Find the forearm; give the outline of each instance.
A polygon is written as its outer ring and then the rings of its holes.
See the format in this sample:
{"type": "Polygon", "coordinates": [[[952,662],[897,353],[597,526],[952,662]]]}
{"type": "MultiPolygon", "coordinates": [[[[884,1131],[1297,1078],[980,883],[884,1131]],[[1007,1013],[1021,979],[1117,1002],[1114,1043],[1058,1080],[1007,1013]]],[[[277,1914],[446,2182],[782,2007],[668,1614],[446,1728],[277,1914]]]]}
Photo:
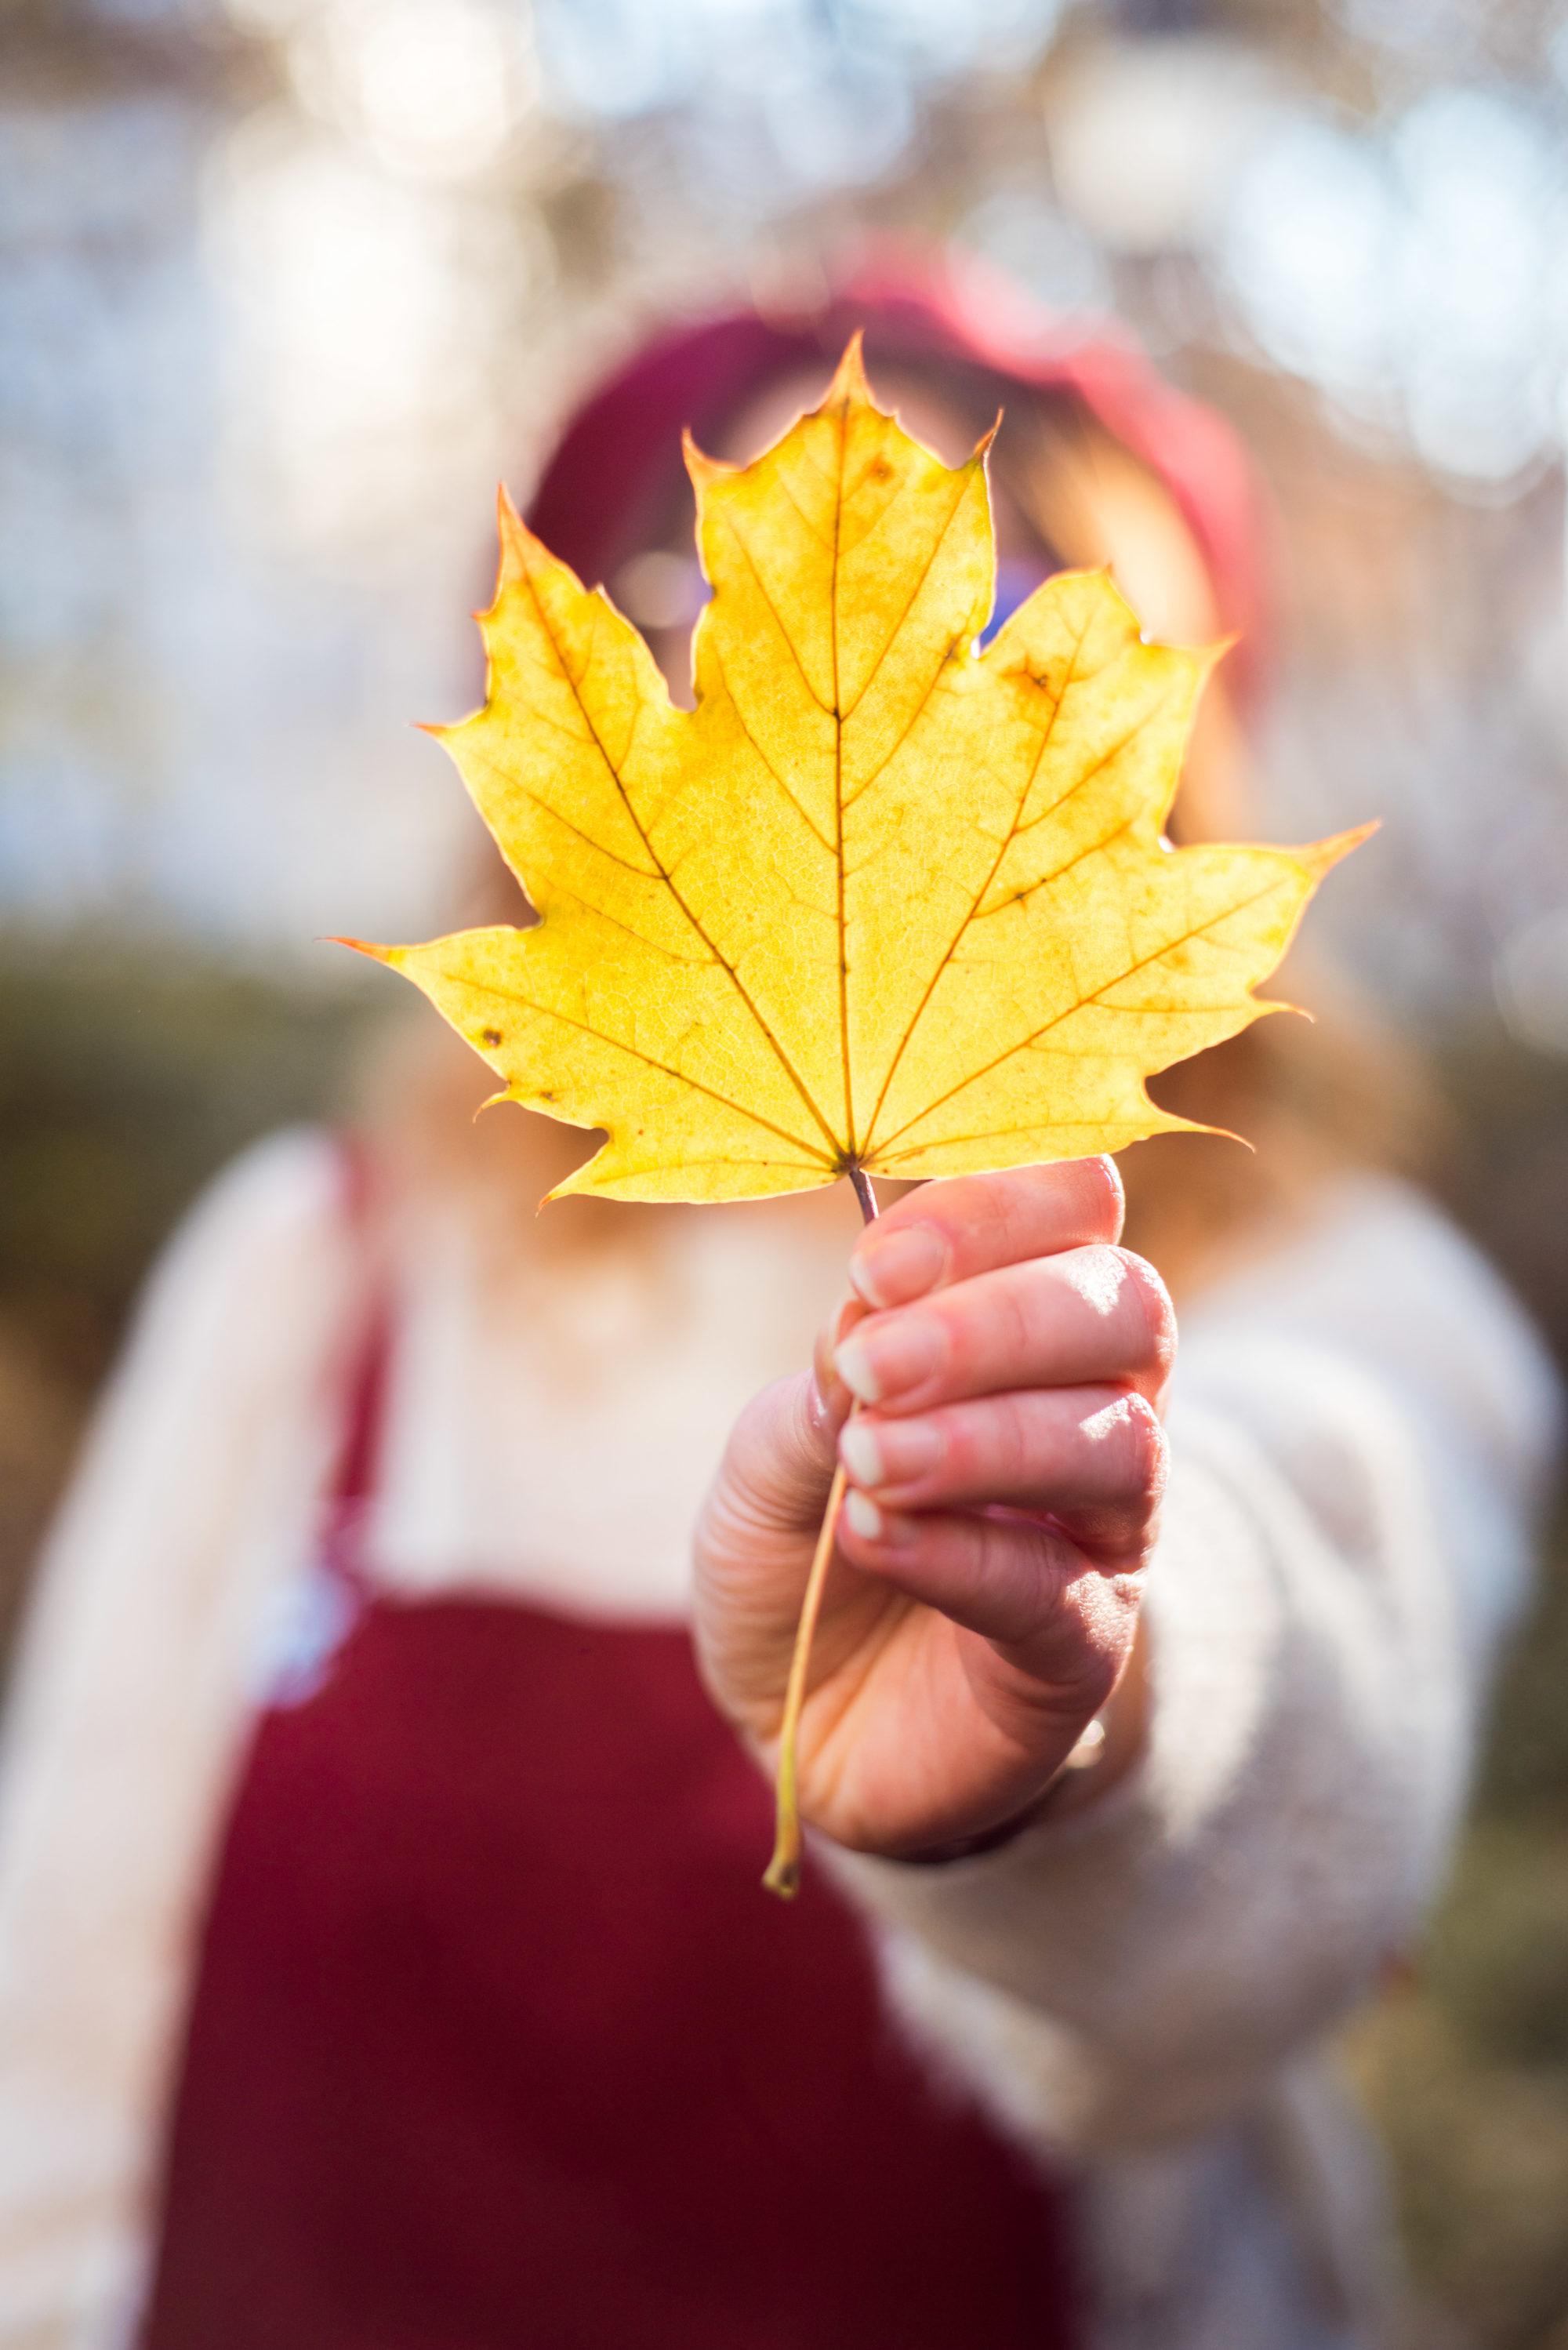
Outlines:
{"type": "Polygon", "coordinates": [[[891,1962],[901,1999],[959,2062],[1033,2107],[1044,2135],[1112,2143],[1154,2142],[1206,2128],[1239,2108],[1278,2065],[1354,2002],[1413,1926],[1431,1887],[1464,1777],[1469,1705],[1417,1459],[1376,1396],[1346,1398],[1349,1448],[1337,1463],[1346,1496],[1358,1479],[1373,1517],[1373,1566],[1337,1549],[1270,1461],[1232,1426],[1192,1424],[1183,1431],[1147,1602],[1148,1721],[1146,1748],[1118,1782],[1069,1788],[1008,1846],[947,1868],[920,1871],[863,1860],[845,1864],[855,1894],[900,1939],[891,1962]]]}

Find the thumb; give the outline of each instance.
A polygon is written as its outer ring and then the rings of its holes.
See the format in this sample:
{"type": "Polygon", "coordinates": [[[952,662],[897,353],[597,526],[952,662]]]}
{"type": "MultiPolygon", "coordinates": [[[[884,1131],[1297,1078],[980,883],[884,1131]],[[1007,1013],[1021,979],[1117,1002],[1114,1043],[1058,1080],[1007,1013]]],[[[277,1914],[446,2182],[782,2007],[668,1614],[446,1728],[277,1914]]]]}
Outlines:
{"type": "Polygon", "coordinates": [[[772,1735],[777,1726],[795,1625],[815,1542],[836,1467],[836,1431],[812,1377],[804,1373],[774,1384],[752,1400],[736,1424],[698,1521],[695,1541],[694,1636],[700,1670],[720,1710],[760,1741],[772,1735]]]}
{"type": "Polygon", "coordinates": [[[836,1464],[836,1436],[845,1410],[825,1400],[815,1377],[803,1372],[777,1381],[751,1399],[734,1426],[703,1512],[703,1539],[712,1540],[722,1525],[724,1544],[783,1538],[794,1542],[804,1534],[815,1534],[836,1464]]]}

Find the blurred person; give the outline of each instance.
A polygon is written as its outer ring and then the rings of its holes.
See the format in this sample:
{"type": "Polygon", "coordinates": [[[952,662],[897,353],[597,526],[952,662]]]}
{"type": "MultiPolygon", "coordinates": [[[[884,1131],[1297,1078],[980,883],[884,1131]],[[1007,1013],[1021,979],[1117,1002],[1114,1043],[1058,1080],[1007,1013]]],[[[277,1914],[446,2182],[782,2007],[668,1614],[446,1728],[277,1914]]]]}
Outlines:
{"type": "MultiPolygon", "coordinates": [[[[1532,1517],[1557,1434],[1555,1384],[1521,1308],[1411,1181],[1422,1093],[1398,1055],[1336,1020],[1268,1019],[1158,1083],[1169,1107],[1251,1138],[1162,1137],[1126,1155],[1106,1159],[922,1186],[861,1234],[846,1191],[712,1211],[535,1200],[584,1155],[582,1137],[524,1113],[472,1119],[483,1087],[469,1052],[421,1010],[348,1135],[285,1134],[248,1154],[196,1209],[157,1274],[47,1554],[7,1721],[0,1848],[0,2345],[269,2350],[713,2345],[1343,2350],[1381,2340],[1396,2312],[1376,2169],[1323,2054],[1324,2038],[1416,1934],[1463,1799],[1490,1659],[1526,1596],[1532,1517]],[[802,1742],[814,1858],[802,1900],[782,1912],[756,1888],[770,1829],[767,1760],[806,1566],[838,1445],[853,1482],[802,1742]]],[[[1152,635],[1187,643],[1245,632],[1206,698],[1171,829],[1185,839],[1246,832],[1243,728],[1268,652],[1258,496],[1228,428],[1165,385],[1115,330],[1069,336],[958,265],[866,278],[811,317],[727,317],[657,339],[580,408],[531,508],[544,540],[641,621],[680,694],[699,598],[679,432],[747,458],[815,398],[857,324],[877,394],[951,463],[1005,407],[993,462],[1001,613],[1055,568],[1107,561],[1152,635]]],[[[469,914],[526,920],[514,882],[493,868],[469,914]]]]}

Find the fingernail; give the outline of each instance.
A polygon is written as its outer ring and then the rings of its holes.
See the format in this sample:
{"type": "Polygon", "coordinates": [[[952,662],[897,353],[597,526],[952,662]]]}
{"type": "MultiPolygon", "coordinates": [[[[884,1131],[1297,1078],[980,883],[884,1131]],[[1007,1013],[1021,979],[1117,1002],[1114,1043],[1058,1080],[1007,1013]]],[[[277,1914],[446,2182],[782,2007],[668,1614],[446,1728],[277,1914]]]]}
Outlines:
{"type": "Polygon", "coordinates": [[[947,1269],[949,1254],[946,1240],[934,1226],[917,1224],[863,1238],[849,1263],[849,1276],[859,1295],[873,1307],[886,1309],[928,1294],[947,1269]]]}
{"type": "Polygon", "coordinates": [[[860,1491],[851,1487],[845,1495],[844,1516],[850,1530],[860,1539],[891,1548],[909,1547],[918,1540],[919,1530],[917,1520],[896,1513],[885,1512],[860,1491]]]}
{"type": "Polygon", "coordinates": [[[862,1402],[873,1404],[917,1385],[936,1372],[946,1347],[942,1326],[932,1317],[899,1316],[880,1326],[858,1330],[836,1347],[834,1359],[840,1378],[862,1402]]]}
{"type": "Polygon", "coordinates": [[[876,1434],[861,1421],[851,1419],[840,1434],[839,1451],[849,1477],[860,1487],[876,1487],[885,1482],[882,1450],[876,1434]]]}
{"type": "Polygon", "coordinates": [[[850,1531],[861,1539],[873,1542],[880,1540],[883,1530],[883,1515],[877,1504],[858,1490],[852,1488],[846,1493],[844,1505],[844,1514],[850,1531]]]}

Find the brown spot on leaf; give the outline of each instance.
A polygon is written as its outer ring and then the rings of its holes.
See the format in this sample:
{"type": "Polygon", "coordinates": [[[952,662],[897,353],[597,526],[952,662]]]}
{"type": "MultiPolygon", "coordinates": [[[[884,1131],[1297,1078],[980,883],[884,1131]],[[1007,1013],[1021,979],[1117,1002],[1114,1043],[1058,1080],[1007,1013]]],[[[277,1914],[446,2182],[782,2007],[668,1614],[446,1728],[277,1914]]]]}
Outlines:
{"type": "Polygon", "coordinates": [[[504,1042],[502,1032],[493,1027],[485,1027],[482,1033],[483,1042],[492,1048],[499,1046],[504,1042]]]}

